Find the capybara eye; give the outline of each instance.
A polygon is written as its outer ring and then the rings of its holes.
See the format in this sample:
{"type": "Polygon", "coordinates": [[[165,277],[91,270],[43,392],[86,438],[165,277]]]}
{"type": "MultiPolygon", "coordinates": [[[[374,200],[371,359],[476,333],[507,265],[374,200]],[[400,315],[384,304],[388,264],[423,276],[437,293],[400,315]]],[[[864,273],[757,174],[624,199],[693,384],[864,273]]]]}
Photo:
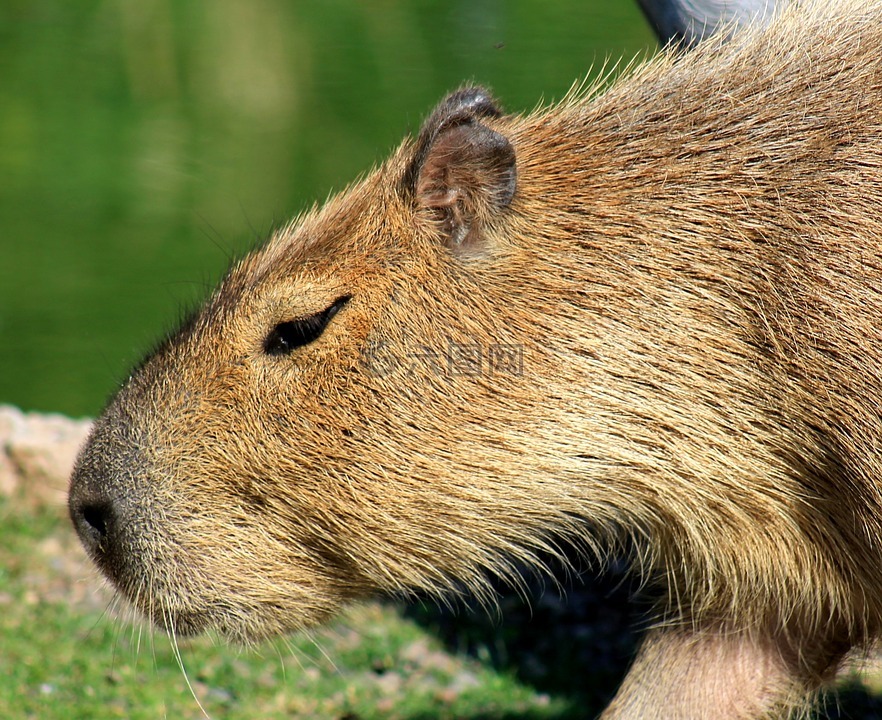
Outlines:
{"type": "Polygon", "coordinates": [[[287,355],[295,349],[315,341],[322,333],[327,325],[337,312],[350,300],[351,296],[347,295],[339,298],[326,309],[308,316],[277,324],[264,340],[264,352],[269,355],[287,355]]]}

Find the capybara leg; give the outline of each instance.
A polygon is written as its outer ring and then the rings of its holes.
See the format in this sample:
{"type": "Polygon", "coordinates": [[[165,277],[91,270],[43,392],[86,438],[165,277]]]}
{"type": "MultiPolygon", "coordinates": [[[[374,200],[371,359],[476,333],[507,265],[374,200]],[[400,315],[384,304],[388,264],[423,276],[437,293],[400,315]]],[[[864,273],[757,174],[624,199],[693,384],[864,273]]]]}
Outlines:
{"type": "Polygon", "coordinates": [[[806,688],[793,676],[775,643],[763,642],[738,634],[691,632],[683,629],[659,628],[649,633],[634,663],[612,703],[601,716],[602,720],[660,719],[683,720],[779,718],[788,716],[790,710],[801,704],[806,688]]]}

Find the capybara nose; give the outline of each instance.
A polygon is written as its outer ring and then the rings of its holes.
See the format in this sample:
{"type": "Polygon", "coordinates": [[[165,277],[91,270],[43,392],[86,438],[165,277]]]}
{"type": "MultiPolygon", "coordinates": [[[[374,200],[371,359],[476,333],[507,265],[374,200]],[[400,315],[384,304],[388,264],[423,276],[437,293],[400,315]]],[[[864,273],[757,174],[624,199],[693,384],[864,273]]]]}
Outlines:
{"type": "Polygon", "coordinates": [[[120,520],[124,513],[122,505],[125,501],[125,478],[106,461],[109,447],[101,435],[94,432],[78,458],[72,476],[69,491],[68,506],[71,519],[78,535],[87,551],[100,566],[106,567],[112,555],[119,552],[121,525],[120,520]]]}
{"type": "Polygon", "coordinates": [[[93,557],[97,557],[108,552],[112,541],[116,515],[112,502],[105,498],[85,496],[79,497],[75,486],[71,492],[69,507],[72,521],[83,545],[93,557]]]}

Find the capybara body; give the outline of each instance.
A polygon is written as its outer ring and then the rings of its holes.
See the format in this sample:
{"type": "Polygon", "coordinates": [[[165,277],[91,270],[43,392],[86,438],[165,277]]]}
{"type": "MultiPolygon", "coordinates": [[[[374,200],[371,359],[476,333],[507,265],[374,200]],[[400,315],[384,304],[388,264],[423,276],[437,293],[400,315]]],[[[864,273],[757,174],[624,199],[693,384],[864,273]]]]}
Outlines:
{"type": "Polygon", "coordinates": [[[234,267],[205,305],[137,367],[98,421],[74,471],[70,500],[72,519],[92,556],[125,596],[158,623],[181,634],[213,628],[235,639],[250,640],[321,622],[348,601],[377,592],[487,592],[489,574],[516,579],[516,567],[572,546],[598,559],[624,550],[659,597],[658,622],[605,717],[744,717],[785,715],[799,707],[852,649],[864,646],[879,633],[882,607],[882,3],[849,1],[792,8],[766,30],[752,30],[679,56],[663,54],[603,91],[582,92],[525,116],[503,115],[485,91],[469,87],[449,96],[387,162],[323,206],[294,221],[234,267]]]}

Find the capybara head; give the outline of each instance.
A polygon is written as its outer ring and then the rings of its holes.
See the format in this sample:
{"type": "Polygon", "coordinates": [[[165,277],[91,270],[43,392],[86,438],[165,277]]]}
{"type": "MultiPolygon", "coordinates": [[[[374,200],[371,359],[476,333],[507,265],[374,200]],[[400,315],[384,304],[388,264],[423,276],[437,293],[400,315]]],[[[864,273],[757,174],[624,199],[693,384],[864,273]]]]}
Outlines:
{"type": "Polygon", "coordinates": [[[566,308],[567,298],[528,292],[536,248],[524,249],[510,239],[528,231],[511,206],[519,202],[517,143],[492,99],[480,88],[467,88],[451,95],[429,117],[416,141],[406,143],[387,164],[340,196],[277,233],[266,246],[235,265],[205,306],[144,360],[100,418],[76,468],[69,501],[74,522],[93,558],[127,597],[158,622],[185,633],[211,626],[238,637],[253,637],[317,622],[346,600],[376,589],[437,588],[477,582],[488,568],[503,569],[502,552],[523,553],[543,545],[549,522],[569,524],[565,508],[543,506],[540,495],[526,511],[523,485],[544,461],[530,447],[529,435],[556,431],[538,426],[565,401],[536,390],[537,343],[556,328],[547,320],[566,308]],[[500,503],[510,506],[508,517],[494,517],[500,503]],[[545,302],[557,305],[554,313],[542,312],[545,302]]]}
{"type": "Polygon", "coordinates": [[[157,622],[180,633],[214,628],[238,639],[256,638],[318,622],[349,600],[375,592],[485,590],[488,573],[515,579],[516,567],[574,544],[595,555],[627,548],[646,578],[660,580],[661,610],[672,635],[646,644],[645,671],[626,683],[621,707],[651,709],[662,676],[673,691],[696,686],[691,717],[714,717],[717,688],[765,709],[816,685],[849,648],[876,634],[882,620],[882,463],[882,253],[882,63],[882,3],[847,0],[796,4],[766,30],[748,30],[727,43],[713,40],[679,56],[666,52],[604,92],[588,91],[524,116],[503,114],[484,89],[466,88],[449,96],[387,162],[323,207],[305,214],[235,266],[202,308],[152,353],[124,384],[95,426],[75,468],[69,501],[73,522],[92,556],[125,596],[157,622]],[[655,675],[661,657],[671,670],[655,675]]]}

